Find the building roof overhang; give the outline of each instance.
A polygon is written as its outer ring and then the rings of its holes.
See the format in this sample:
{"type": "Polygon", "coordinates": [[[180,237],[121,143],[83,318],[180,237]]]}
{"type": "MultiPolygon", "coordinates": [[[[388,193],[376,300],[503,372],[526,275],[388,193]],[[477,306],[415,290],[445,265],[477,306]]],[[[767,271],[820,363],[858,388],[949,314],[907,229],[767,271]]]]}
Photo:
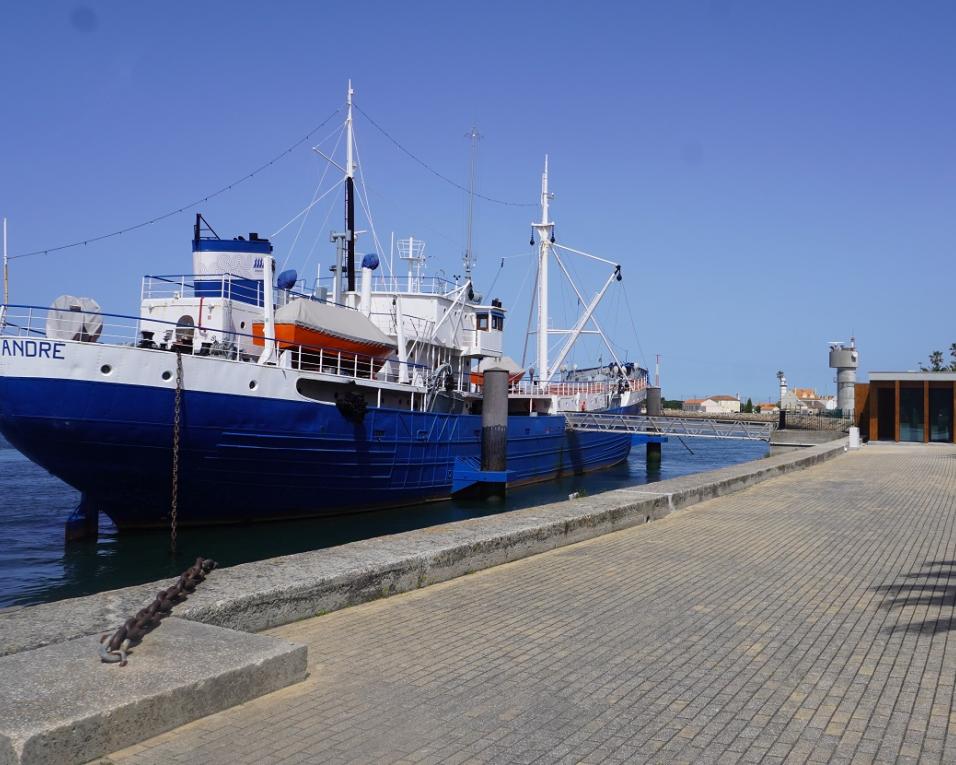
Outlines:
{"type": "Polygon", "coordinates": [[[869,372],[869,382],[899,381],[915,381],[919,382],[926,381],[956,381],[956,371],[943,371],[939,372],[925,371],[908,371],[904,372],[869,372]]]}

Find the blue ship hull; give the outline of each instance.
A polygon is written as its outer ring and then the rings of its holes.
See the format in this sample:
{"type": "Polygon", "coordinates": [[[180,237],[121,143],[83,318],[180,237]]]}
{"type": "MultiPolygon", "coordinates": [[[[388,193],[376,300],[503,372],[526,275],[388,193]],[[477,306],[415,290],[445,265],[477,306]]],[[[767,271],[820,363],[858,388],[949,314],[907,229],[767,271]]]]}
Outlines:
{"type": "MultiPolygon", "coordinates": [[[[183,525],[245,522],[320,515],[406,505],[450,497],[456,460],[480,457],[481,416],[370,408],[361,424],[349,423],[333,405],[185,391],[183,404],[178,521],[183,525]]],[[[83,493],[85,504],[108,515],[120,529],[167,525],[171,496],[173,391],[152,387],[56,379],[0,377],[0,433],[29,458],[83,493]]],[[[562,416],[509,417],[508,428],[509,486],[611,467],[627,458],[631,445],[630,435],[568,432],[562,416]]]]}

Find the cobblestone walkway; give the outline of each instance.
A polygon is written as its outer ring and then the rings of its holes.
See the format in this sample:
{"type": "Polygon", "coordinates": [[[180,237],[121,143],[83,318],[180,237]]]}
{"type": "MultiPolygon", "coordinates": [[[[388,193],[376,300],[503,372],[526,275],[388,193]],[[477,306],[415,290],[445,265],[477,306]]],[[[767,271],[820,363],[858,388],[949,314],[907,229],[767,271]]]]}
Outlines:
{"type": "Polygon", "coordinates": [[[956,669],[956,618],[956,448],[945,446],[872,445],[828,463],[672,515],[666,519],[417,591],[280,628],[273,633],[308,644],[312,676],[305,683],[201,720],[111,756],[116,763],[469,762],[748,762],[956,763],[956,715],[952,710],[956,669]]]}

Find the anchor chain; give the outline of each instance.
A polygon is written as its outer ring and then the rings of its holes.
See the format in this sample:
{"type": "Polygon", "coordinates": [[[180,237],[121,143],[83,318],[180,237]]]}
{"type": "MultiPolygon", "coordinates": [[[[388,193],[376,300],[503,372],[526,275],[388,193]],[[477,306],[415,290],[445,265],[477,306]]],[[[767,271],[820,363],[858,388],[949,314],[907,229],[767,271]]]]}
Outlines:
{"type": "Polygon", "coordinates": [[[174,405],[172,462],[172,476],[170,522],[170,543],[172,555],[176,553],[177,548],[179,477],[179,464],[181,429],[181,419],[183,384],[183,368],[181,351],[176,351],[176,383],[174,405]]]}
{"type": "Polygon", "coordinates": [[[199,557],[193,565],[183,573],[175,584],[165,590],[160,591],[152,602],[127,621],[111,636],[107,633],[100,637],[100,658],[103,663],[117,663],[121,666],[127,666],[127,656],[135,646],[139,644],[145,635],[157,627],[163,619],[171,613],[173,607],[185,600],[217,565],[215,561],[199,557]]]}

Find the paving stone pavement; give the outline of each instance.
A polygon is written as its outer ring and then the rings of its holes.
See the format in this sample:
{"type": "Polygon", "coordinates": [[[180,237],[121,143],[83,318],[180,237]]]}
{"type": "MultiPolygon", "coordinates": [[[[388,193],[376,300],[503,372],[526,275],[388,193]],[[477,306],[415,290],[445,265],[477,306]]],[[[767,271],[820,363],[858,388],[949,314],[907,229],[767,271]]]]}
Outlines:
{"type": "Polygon", "coordinates": [[[308,645],[311,676],[306,682],[177,729],[109,757],[115,763],[525,763],[540,762],[783,763],[956,763],[956,714],[952,709],[956,668],[956,618],[956,448],[944,445],[871,445],[828,463],[675,513],[665,519],[416,591],[278,628],[270,632],[308,645]]]}

